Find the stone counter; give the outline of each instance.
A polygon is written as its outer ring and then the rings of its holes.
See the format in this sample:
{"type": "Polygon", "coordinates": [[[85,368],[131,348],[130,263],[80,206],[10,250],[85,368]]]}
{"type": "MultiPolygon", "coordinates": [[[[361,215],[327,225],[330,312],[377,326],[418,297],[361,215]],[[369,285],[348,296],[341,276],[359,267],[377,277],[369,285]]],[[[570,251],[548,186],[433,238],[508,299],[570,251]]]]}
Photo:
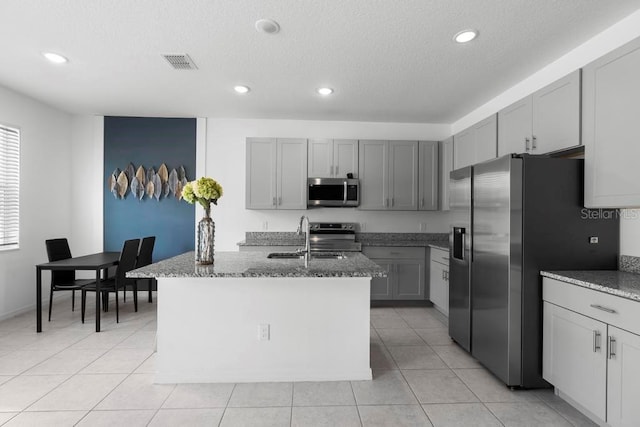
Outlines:
{"type": "Polygon", "coordinates": [[[253,251],[251,252],[215,252],[215,264],[207,266],[196,265],[194,259],[194,252],[190,252],[137,269],[127,273],[127,277],[138,278],[225,277],[385,277],[386,271],[360,253],[353,253],[345,252],[345,259],[311,259],[308,268],[304,268],[304,259],[272,259],[266,258],[269,252],[253,251]]]}
{"type": "Polygon", "coordinates": [[[640,274],[633,273],[615,270],[589,270],[585,271],[542,271],[540,275],[550,278],[614,295],[625,298],[640,301],[640,274]]]}

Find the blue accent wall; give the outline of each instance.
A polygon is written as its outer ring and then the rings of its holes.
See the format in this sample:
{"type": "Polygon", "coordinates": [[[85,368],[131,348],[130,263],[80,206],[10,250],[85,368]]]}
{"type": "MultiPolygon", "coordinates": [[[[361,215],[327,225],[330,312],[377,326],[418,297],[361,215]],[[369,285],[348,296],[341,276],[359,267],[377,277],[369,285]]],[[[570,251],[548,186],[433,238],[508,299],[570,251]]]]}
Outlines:
{"type": "Polygon", "coordinates": [[[186,171],[186,177],[190,181],[195,179],[196,154],[196,119],[183,118],[104,117],[104,250],[109,251],[121,251],[124,240],[154,235],[156,239],[153,257],[154,262],[180,254],[194,249],[195,219],[195,207],[182,200],[178,200],[171,194],[166,198],[162,197],[158,200],[146,196],[141,200],[136,199],[129,191],[124,199],[115,199],[107,185],[108,176],[117,168],[124,170],[131,161],[136,169],[141,165],[146,169],[153,167],[156,173],[163,162],[169,171],[182,165],[186,171]]]}

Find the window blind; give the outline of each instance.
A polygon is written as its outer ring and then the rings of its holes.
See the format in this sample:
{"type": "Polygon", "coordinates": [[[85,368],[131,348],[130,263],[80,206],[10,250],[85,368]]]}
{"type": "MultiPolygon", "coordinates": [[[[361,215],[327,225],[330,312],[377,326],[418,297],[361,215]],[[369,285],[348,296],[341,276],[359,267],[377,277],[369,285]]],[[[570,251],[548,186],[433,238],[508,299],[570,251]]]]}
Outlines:
{"type": "Polygon", "coordinates": [[[17,248],[19,241],[19,188],[20,156],[20,133],[19,129],[13,128],[0,124],[0,250],[17,248]]]}

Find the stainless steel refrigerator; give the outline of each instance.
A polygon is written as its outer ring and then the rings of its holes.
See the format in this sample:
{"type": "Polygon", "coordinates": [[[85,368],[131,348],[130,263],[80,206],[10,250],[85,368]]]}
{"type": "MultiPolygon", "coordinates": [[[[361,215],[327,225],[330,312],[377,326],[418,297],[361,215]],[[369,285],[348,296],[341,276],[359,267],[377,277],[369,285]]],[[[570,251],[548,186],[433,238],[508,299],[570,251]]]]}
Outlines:
{"type": "Polygon", "coordinates": [[[470,180],[458,179],[459,171],[451,172],[451,200],[470,200],[466,214],[462,203],[452,205],[453,224],[450,235],[452,246],[450,258],[450,305],[458,305],[455,311],[450,307],[450,335],[464,347],[464,334],[457,330],[461,325],[469,323],[470,353],[508,386],[531,388],[547,386],[541,375],[542,321],[541,270],[616,269],[619,243],[619,222],[615,211],[590,212],[583,207],[583,160],[524,155],[520,156],[509,155],[473,166],[470,180]],[[457,218],[470,217],[470,232],[457,218]],[[468,299],[469,310],[465,313],[463,302],[468,299]],[[465,237],[459,237],[461,228],[465,228],[465,237]],[[466,195],[454,194],[458,191],[467,191],[466,195]],[[469,270],[464,271],[465,260],[469,270]]]}

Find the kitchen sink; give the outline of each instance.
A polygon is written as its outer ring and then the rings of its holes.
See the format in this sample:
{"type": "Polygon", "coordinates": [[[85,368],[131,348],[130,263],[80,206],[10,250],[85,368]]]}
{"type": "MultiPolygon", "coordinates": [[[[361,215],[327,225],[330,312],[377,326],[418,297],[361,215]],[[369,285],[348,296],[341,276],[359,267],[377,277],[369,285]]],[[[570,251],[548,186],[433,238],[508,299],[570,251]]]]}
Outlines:
{"type": "MultiPolygon", "coordinates": [[[[274,259],[303,259],[305,255],[298,252],[277,252],[275,253],[269,253],[267,258],[274,259]]],[[[320,252],[316,253],[312,253],[311,256],[312,259],[345,259],[346,257],[345,253],[333,252],[320,252]]]]}
{"type": "Polygon", "coordinates": [[[311,253],[311,258],[316,259],[345,259],[346,257],[347,256],[343,253],[329,252],[320,252],[316,253],[311,253]]]}
{"type": "Polygon", "coordinates": [[[267,258],[276,259],[301,259],[305,256],[304,255],[296,252],[282,252],[278,253],[269,253],[267,257],[267,258]]]}

